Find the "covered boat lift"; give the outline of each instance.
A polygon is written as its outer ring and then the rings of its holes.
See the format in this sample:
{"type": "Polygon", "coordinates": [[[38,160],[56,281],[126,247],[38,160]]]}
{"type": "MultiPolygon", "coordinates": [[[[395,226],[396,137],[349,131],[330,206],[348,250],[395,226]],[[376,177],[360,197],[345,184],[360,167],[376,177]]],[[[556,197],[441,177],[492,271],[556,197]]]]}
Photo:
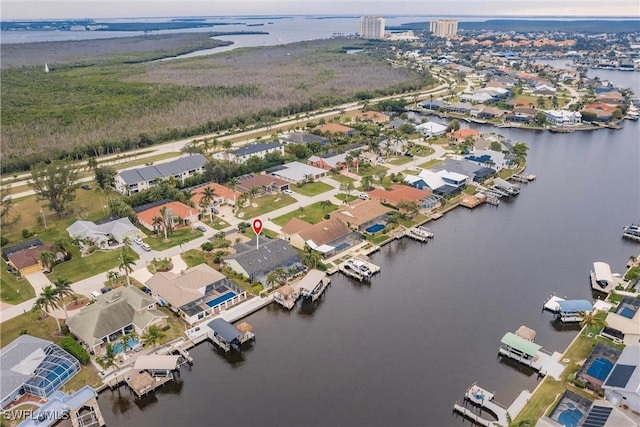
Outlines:
{"type": "Polygon", "coordinates": [[[240,351],[242,343],[255,339],[255,335],[246,327],[244,332],[222,318],[215,318],[206,325],[210,330],[207,335],[212,341],[226,352],[232,350],[240,351]]]}
{"type": "Polygon", "coordinates": [[[593,269],[590,276],[591,280],[591,285],[593,289],[605,293],[609,293],[613,291],[616,285],[615,281],[610,268],[609,264],[602,262],[593,262],[593,269]]]}
{"type": "Polygon", "coordinates": [[[588,313],[594,310],[592,303],[586,300],[567,300],[558,302],[558,310],[556,314],[557,319],[564,323],[571,322],[580,322],[584,319],[583,313],[588,313]]]}

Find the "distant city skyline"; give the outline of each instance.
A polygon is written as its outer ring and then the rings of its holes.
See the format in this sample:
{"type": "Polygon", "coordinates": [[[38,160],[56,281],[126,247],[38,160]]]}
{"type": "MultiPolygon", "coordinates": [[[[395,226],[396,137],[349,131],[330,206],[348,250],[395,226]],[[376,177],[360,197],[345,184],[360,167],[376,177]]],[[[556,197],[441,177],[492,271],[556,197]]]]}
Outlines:
{"type": "Polygon", "coordinates": [[[88,0],[0,0],[1,19],[5,20],[26,19],[58,19],[148,17],[258,15],[289,15],[312,14],[338,15],[417,15],[462,17],[467,16],[526,16],[539,17],[550,16],[599,17],[640,17],[640,2],[636,0],[565,0],[561,2],[554,0],[523,1],[515,0],[463,0],[437,1],[399,0],[392,2],[380,0],[305,1],[297,0],[237,0],[232,2],[213,0],[208,1],[146,0],[120,1],[88,0]]]}

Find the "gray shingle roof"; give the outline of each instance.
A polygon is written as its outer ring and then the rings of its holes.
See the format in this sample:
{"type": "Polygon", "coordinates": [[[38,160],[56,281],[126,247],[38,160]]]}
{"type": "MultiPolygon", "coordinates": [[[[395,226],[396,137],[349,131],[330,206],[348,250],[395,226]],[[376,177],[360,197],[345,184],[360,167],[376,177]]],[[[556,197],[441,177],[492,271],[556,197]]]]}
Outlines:
{"type": "Polygon", "coordinates": [[[234,248],[239,252],[226,258],[236,260],[248,274],[256,279],[262,278],[278,267],[283,267],[286,269],[292,265],[301,262],[301,258],[297,251],[286,241],[279,239],[260,239],[260,244],[259,249],[256,249],[256,240],[255,239],[243,245],[236,245],[234,248]]]}
{"type": "Polygon", "coordinates": [[[176,160],[156,165],[148,166],[140,168],[127,170],[120,172],[119,175],[128,185],[137,183],[143,181],[150,181],[159,178],[163,178],[180,174],[187,171],[200,168],[206,164],[207,160],[203,155],[198,154],[182,157],[176,160]]]}
{"type": "Polygon", "coordinates": [[[33,372],[21,372],[18,369],[14,370],[14,367],[21,364],[31,356],[35,352],[47,348],[52,342],[28,335],[21,335],[13,341],[0,350],[0,377],[3,379],[0,382],[0,399],[4,399],[8,395],[21,386],[26,380],[30,378],[33,372]]]}
{"type": "Polygon", "coordinates": [[[277,142],[269,142],[265,143],[258,143],[250,144],[235,150],[233,152],[237,157],[249,156],[260,152],[279,147],[282,147],[283,145],[277,142]]]}
{"type": "Polygon", "coordinates": [[[321,145],[325,145],[329,142],[327,138],[309,133],[303,132],[298,132],[296,133],[292,133],[284,136],[280,139],[293,143],[306,144],[313,142],[317,142],[321,145]]]}

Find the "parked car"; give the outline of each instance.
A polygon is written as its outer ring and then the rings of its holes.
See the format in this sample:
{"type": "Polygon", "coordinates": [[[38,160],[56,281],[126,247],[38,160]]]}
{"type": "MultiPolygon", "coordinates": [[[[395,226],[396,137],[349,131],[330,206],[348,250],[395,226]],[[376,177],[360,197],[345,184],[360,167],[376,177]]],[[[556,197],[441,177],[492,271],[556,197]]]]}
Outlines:
{"type": "Polygon", "coordinates": [[[291,196],[293,195],[293,191],[289,190],[290,189],[286,189],[282,191],[283,194],[291,196]]]}
{"type": "Polygon", "coordinates": [[[367,200],[369,197],[367,193],[362,192],[358,194],[358,197],[363,200],[367,200]]]}
{"type": "Polygon", "coordinates": [[[139,237],[137,237],[133,239],[134,243],[136,243],[138,245],[142,245],[143,243],[142,239],[139,237]]]}
{"type": "Polygon", "coordinates": [[[101,291],[102,294],[104,294],[112,290],[111,288],[107,287],[102,287],[100,291],[101,291]]]}
{"type": "Polygon", "coordinates": [[[90,293],[90,295],[94,298],[96,298],[100,296],[101,294],[100,292],[96,290],[92,290],[90,293]]]}
{"type": "Polygon", "coordinates": [[[216,208],[212,207],[211,209],[212,213],[218,215],[219,213],[219,212],[216,208]]]}
{"type": "Polygon", "coordinates": [[[143,250],[147,251],[151,251],[151,247],[146,243],[143,243],[140,245],[143,250]]]}
{"type": "Polygon", "coordinates": [[[81,188],[85,190],[90,190],[92,187],[91,186],[87,184],[83,184],[82,186],[81,184],[81,188]]]}
{"type": "Polygon", "coordinates": [[[196,228],[195,226],[196,230],[203,232],[206,232],[207,231],[206,227],[202,225],[198,225],[196,228]]]}

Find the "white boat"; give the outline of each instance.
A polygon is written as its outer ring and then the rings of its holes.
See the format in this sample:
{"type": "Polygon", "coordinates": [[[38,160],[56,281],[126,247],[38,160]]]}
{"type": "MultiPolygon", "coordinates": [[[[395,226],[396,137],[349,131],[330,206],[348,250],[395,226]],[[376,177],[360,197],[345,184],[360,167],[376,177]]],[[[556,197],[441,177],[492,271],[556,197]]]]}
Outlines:
{"type": "Polygon", "coordinates": [[[638,224],[633,224],[623,227],[623,237],[626,238],[633,240],[640,241],[640,225],[638,224]]]}

